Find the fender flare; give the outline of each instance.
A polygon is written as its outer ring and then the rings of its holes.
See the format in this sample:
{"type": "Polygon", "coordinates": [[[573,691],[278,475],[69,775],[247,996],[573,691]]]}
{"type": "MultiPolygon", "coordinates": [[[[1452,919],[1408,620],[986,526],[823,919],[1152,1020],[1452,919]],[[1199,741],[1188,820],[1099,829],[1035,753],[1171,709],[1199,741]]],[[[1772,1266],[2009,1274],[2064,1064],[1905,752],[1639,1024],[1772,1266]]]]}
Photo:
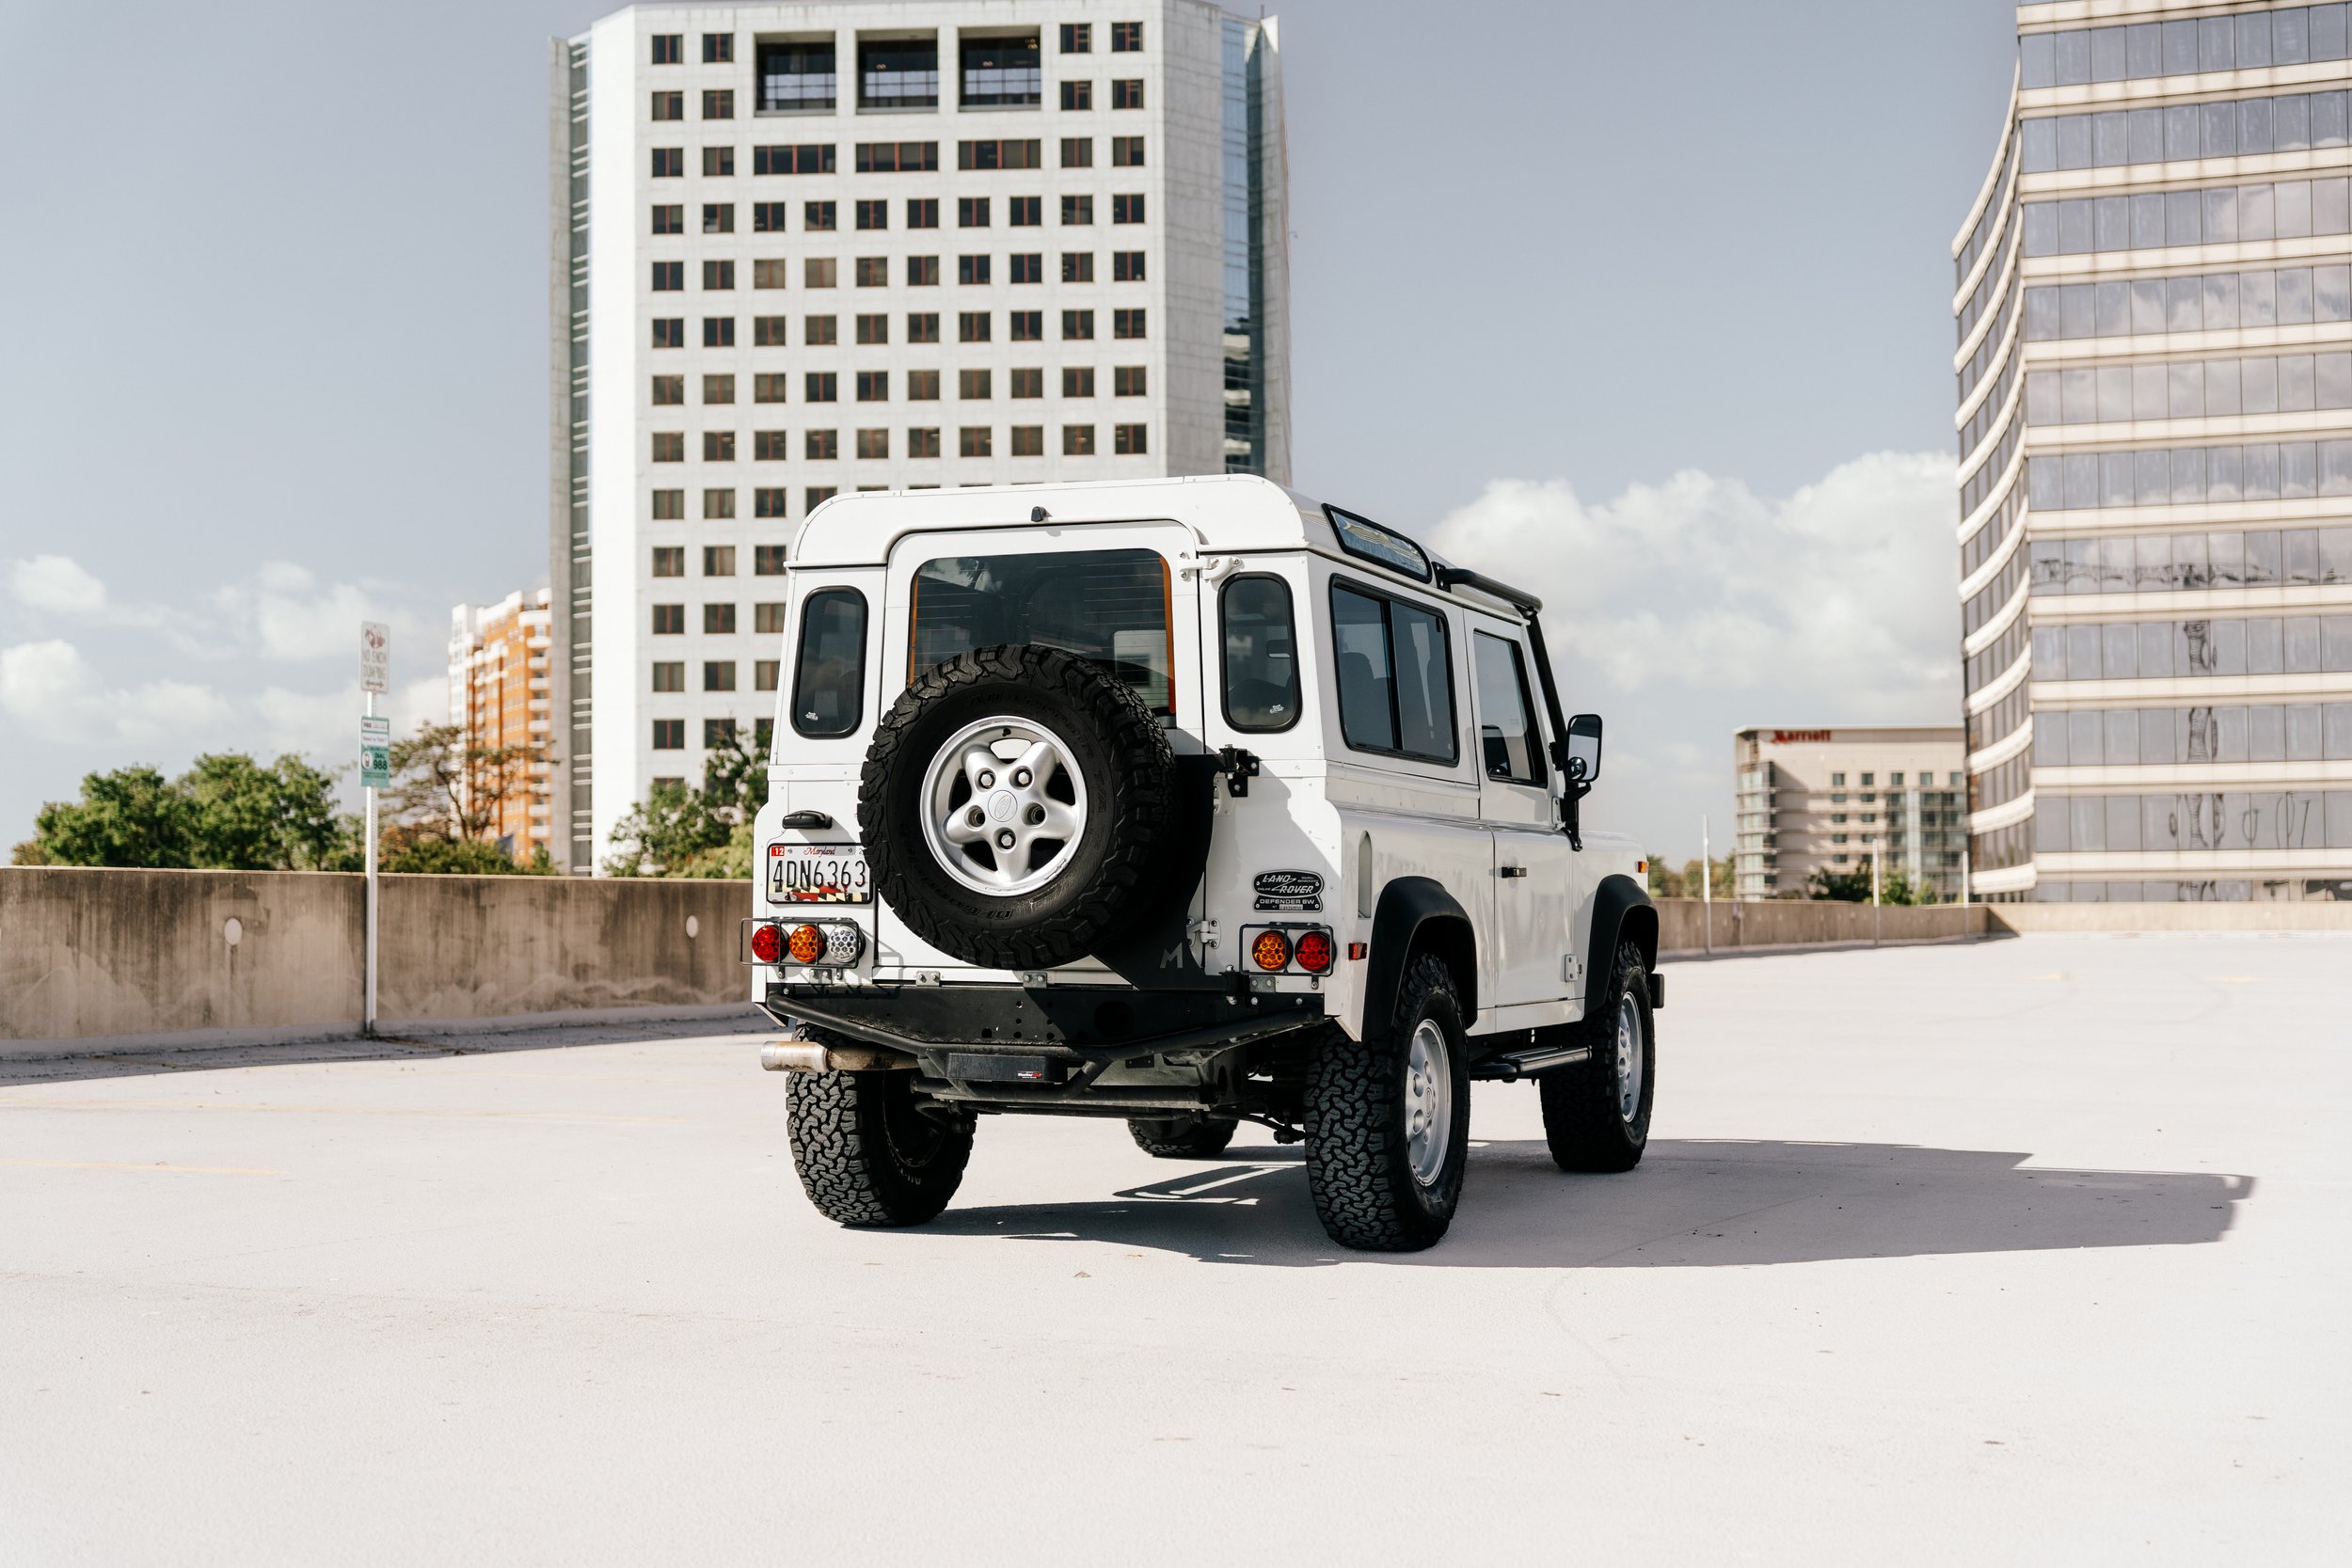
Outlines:
{"type": "Polygon", "coordinates": [[[1394,1012],[1408,957],[1437,937],[1456,969],[1455,983],[1461,988],[1466,1027],[1477,1011],[1476,928],[1462,905],[1440,882],[1426,877],[1404,877],[1390,880],[1382,890],[1374,918],[1360,1021],[1363,1037],[1386,1028],[1394,1012]]]}
{"type": "Polygon", "coordinates": [[[1596,892],[1590,933],[1586,990],[1588,1011],[1594,988],[1610,973],[1620,942],[1630,940],[1640,947],[1645,971],[1656,974],[1661,927],[1657,911],[1645,890],[1630,877],[1621,873],[1604,877],[1596,892]]]}

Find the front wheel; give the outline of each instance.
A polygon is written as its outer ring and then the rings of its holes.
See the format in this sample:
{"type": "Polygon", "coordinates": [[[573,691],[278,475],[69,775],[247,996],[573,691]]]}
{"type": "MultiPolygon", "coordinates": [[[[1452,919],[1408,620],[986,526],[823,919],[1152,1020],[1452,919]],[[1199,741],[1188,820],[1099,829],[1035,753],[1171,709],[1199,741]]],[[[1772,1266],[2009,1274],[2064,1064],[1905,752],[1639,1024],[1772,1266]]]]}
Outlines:
{"type": "Polygon", "coordinates": [[[1557,1166],[1568,1172],[1608,1173],[1629,1171],[1640,1163],[1645,1148],[1655,1091],[1655,1036],[1645,963],[1637,945],[1621,942],[1605,989],[1582,1028],[1591,1054],[1581,1064],[1547,1074],[1539,1080],[1543,1117],[1549,1147],[1557,1166]]]}
{"type": "Polygon", "coordinates": [[[1333,1241],[1353,1248],[1375,1251],[1420,1251],[1443,1238],[1456,1209],[1467,1164],[1470,1101],[1465,1033],[1458,990],[1443,960],[1424,953],[1408,967],[1392,1017],[1360,1042],[1329,1028],[1311,1067],[1307,1093],[1307,1168],[1317,1216],[1333,1241]]]}
{"type": "Polygon", "coordinates": [[[812,1204],[829,1218],[850,1227],[900,1227],[924,1224],[943,1211],[960,1185],[973,1144],[971,1117],[927,1106],[913,1093],[913,1073],[902,1071],[794,1073],[789,1087],[789,1141],[798,1175],[812,1204]]]}

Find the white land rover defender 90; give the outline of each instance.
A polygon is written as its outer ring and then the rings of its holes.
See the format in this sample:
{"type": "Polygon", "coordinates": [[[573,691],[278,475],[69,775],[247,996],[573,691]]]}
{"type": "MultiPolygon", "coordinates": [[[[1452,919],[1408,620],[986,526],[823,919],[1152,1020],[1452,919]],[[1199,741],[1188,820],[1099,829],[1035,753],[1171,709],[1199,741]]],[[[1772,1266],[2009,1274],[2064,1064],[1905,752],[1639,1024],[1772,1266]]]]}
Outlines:
{"type": "Polygon", "coordinates": [[[1600,720],[1563,717],[1533,597],[1484,574],[1445,564],[1396,531],[1252,477],[841,495],[815,510],[794,546],[770,800],[756,818],[757,895],[745,941],[757,1001],[788,1030],[762,1057],[790,1079],[789,1142],[808,1197],[846,1225],[912,1225],[935,1217],[957,1190],[980,1117],[1011,1113],[1115,1116],[1153,1155],[1213,1157],[1246,1119],[1305,1146],[1312,1201],[1333,1240],[1369,1250],[1423,1248],[1447,1230],[1464,1180],[1471,1079],[1534,1079],[1552,1156],[1567,1171],[1625,1171],[1641,1160],[1651,1117],[1658,924],[1629,840],[1580,830],[1579,802],[1598,774],[1600,720]]]}

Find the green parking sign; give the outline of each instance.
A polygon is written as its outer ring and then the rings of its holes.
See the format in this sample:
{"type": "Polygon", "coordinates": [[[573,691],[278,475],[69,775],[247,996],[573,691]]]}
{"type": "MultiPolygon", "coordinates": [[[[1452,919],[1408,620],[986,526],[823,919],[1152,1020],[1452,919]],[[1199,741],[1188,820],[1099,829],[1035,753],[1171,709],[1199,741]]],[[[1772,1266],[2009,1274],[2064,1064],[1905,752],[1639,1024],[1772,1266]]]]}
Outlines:
{"type": "Polygon", "coordinates": [[[361,785],[368,789],[384,789],[389,787],[390,776],[389,758],[389,720],[386,717],[366,716],[361,719],[360,736],[361,785]]]}

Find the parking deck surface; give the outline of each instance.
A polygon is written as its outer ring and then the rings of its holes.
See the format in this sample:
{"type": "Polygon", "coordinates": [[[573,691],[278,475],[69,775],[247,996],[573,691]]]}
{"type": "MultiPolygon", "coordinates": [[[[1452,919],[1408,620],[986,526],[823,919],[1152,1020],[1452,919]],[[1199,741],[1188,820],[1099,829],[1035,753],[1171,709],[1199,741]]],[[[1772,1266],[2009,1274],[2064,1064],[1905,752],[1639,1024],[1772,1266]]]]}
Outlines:
{"type": "Polygon", "coordinates": [[[1546,1158],[1531,1086],[1480,1085],[1464,1211],[1439,1249],[1402,1259],[1340,1253],[1316,1228],[1296,1152],[1251,1132],[1216,1162],[1152,1162],[1112,1122],[990,1119],[957,1205],[925,1230],[855,1233],[820,1221],[800,1196],[784,1138],[785,1080],[756,1069],[756,1037],[498,1042],[500,1050],[262,1053],[146,1063],[0,1064],[0,1555],[8,1562],[503,1561],[2207,1561],[2225,1548],[2340,1561],[2352,1452],[2351,1235],[2344,1158],[2352,1055],[2352,942],[2329,938],[2039,938],[1671,965],[1650,1158],[1628,1177],[1563,1177],[1546,1158]]]}

